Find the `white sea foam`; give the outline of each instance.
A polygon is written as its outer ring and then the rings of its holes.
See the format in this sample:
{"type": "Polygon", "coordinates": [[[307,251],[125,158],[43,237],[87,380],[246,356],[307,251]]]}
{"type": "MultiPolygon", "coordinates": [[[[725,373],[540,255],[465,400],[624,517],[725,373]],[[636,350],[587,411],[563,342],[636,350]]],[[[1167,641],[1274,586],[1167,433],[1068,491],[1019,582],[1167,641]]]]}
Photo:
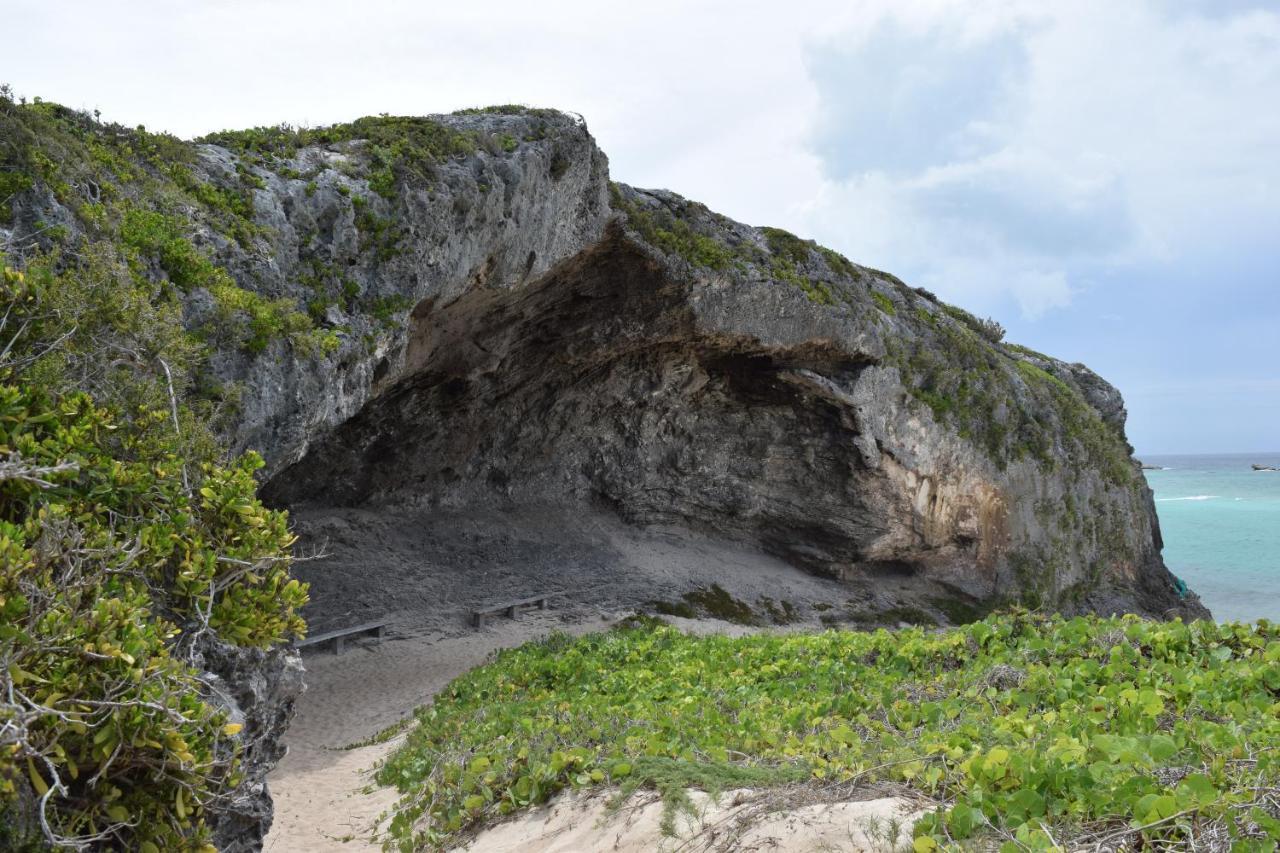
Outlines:
{"type": "Polygon", "coordinates": [[[1155,500],[1158,502],[1185,501],[1201,501],[1213,499],[1220,497],[1215,495],[1198,495],[1194,496],[1169,498],[1161,498],[1155,500]]]}

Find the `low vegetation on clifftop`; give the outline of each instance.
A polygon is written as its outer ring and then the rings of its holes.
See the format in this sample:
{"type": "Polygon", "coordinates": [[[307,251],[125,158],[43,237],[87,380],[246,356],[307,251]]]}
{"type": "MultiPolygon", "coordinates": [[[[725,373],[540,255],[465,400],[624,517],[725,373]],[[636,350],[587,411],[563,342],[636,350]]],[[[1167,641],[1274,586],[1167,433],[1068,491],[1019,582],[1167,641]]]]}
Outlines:
{"type": "Polygon", "coordinates": [[[797,786],[809,798],[842,799],[874,785],[913,793],[937,805],[915,828],[914,851],[957,849],[1046,850],[1126,843],[1132,848],[1274,850],[1280,838],[1280,635],[1274,624],[1153,623],[1131,618],[1066,620],[1013,612],[956,629],[696,637],[651,622],[578,639],[556,637],[499,654],[495,661],[458,679],[418,713],[406,740],[379,771],[378,780],[403,792],[389,828],[393,846],[405,851],[450,844],[500,817],[545,801],[564,789],[617,786],[620,800],[643,787],[660,791],[674,816],[692,788],[713,793],[742,788],[797,786]]]}

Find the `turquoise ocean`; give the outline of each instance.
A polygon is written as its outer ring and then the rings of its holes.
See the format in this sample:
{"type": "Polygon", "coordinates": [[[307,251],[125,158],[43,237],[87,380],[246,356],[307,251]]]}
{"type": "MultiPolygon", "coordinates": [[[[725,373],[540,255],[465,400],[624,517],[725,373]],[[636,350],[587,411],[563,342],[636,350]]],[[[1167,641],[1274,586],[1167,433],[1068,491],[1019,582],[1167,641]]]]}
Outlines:
{"type": "Polygon", "coordinates": [[[1280,472],[1252,471],[1251,462],[1280,468],[1280,453],[1140,456],[1145,463],[1166,469],[1144,471],[1154,494],[1164,542],[1164,562],[1197,593],[1218,621],[1251,621],[1262,618],[1280,622],[1280,472]]]}

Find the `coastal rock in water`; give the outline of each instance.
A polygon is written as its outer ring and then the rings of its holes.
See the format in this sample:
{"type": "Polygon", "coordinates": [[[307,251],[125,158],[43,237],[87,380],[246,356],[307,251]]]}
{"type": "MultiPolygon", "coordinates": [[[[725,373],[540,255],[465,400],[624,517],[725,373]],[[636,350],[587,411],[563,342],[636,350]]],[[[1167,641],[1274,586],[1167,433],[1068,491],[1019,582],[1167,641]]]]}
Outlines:
{"type": "Polygon", "coordinates": [[[1251,465],[1253,471],[1275,471],[1280,470],[1276,467],[1255,463],[1251,465]]]}

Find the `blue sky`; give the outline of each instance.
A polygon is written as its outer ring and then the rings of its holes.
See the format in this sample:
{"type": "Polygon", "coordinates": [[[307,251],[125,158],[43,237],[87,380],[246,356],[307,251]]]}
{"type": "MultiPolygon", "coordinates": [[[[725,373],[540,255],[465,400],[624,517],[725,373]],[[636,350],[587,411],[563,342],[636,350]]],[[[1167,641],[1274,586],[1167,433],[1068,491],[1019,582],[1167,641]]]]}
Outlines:
{"type": "Polygon", "coordinates": [[[1091,366],[1126,393],[1130,438],[1140,453],[1280,450],[1280,108],[1280,12],[1276,4],[1243,0],[797,0],[787,3],[663,0],[629,5],[577,0],[537,3],[434,4],[401,0],[231,0],[114,2],[5,0],[7,29],[24,36],[8,43],[0,78],[24,93],[103,111],[106,118],[189,136],[224,127],[277,123],[320,124],[378,112],[422,114],[487,103],[530,103],[580,112],[609,154],[615,178],[643,186],[667,186],[748,223],[784,226],[1004,323],[1012,340],[1091,366]]]}

